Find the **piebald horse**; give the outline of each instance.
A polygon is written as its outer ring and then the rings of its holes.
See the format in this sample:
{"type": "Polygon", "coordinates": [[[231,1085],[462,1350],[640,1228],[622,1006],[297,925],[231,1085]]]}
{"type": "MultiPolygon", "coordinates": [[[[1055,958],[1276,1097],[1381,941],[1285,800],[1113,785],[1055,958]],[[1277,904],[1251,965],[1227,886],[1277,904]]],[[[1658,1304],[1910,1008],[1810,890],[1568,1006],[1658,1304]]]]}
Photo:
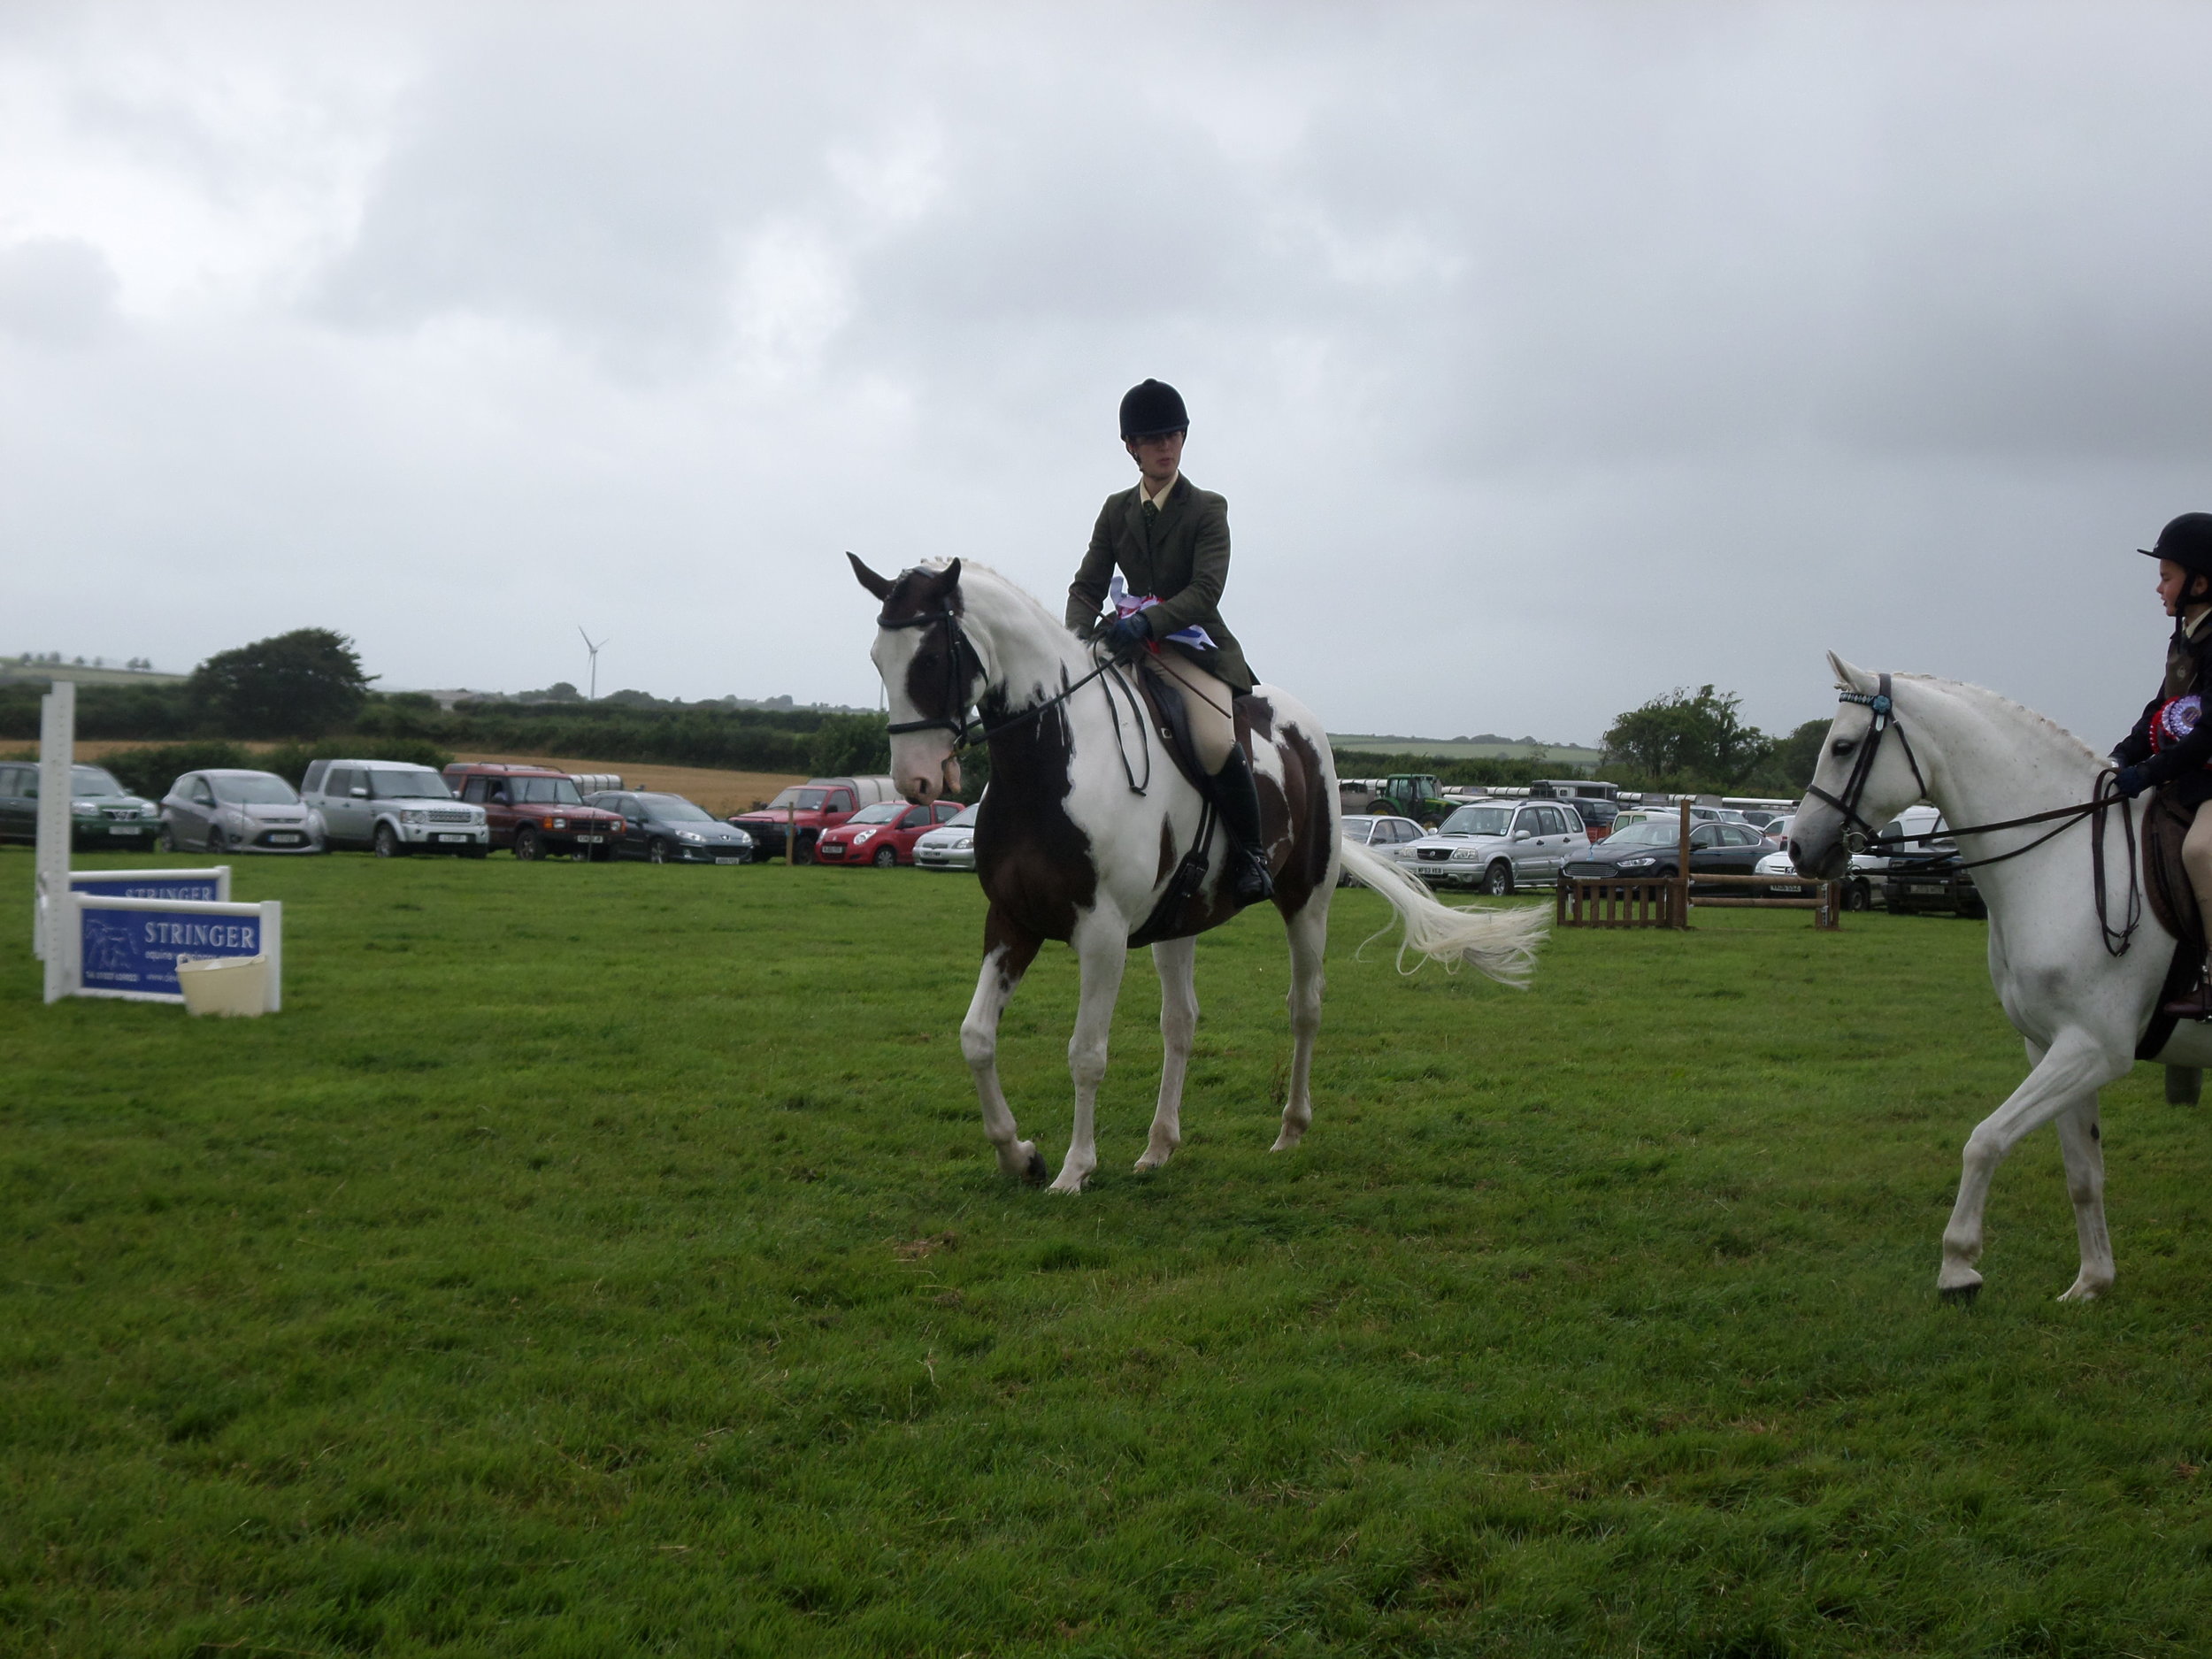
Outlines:
{"type": "MultiPolygon", "coordinates": [[[[1107,1066],[1109,1029],[1132,936],[1153,921],[1164,1056],[1157,1106],[1138,1171],[1158,1169],[1180,1144],[1179,1109],[1198,1010],[1194,982],[1196,937],[1236,912],[1223,889],[1226,832],[1213,828],[1205,877],[1170,916],[1154,918],[1206,818],[1200,793],[1168,759],[1141,703],[1133,705],[1095,652],[1008,580],[974,563],[916,567],[888,580],[852,558],[857,580],[882,605],[872,657],[888,695],[893,775],[908,800],[923,804],[957,785],[956,755],[976,710],[987,731],[992,780],[975,823],[978,873],[988,902],[981,974],[962,1028],[963,1050],[978,1087],[985,1131],[1006,1175],[1041,1181],[1046,1166],[1033,1142],[1022,1140],[996,1076],[997,1025],[1013,991],[1046,940],[1068,941],[1079,958],[1081,1001],[1069,1051],[1075,1091],[1073,1134],[1052,1191],[1078,1194],[1096,1167],[1094,1102],[1107,1066]]],[[[1311,1121],[1310,1065],[1320,1016],[1327,916],[1340,867],[1384,895],[1404,926],[1406,949],[1454,968],[1463,963],[1507,985],[1525,983],[1548,922],[1540,910],[1442,906],[1416,880],[1341,834],[1337,783],[1325,730],[1310,712],[1279,689],[1263,686],[1236,704],[1237,736],[1250,750],[1279,909],[1289,934],[1294,1061],[1275,1150],[1295,1147],[1311,1121]]]]}
{"type": "MultiPolygon", "coordinates": [[[[1947,1298],[1970,1301],[1979,1289],[1985,1205],[1995,1170],[2023,1137],[2048,1122],[2056,1125],[2077,1223],[2079,1274],[2061,1300],[2093,1299],[2114,1283],[2114,1262],[2105,1219],[2098,1090],[2129,1072],[2156,1010],[2176,941],[2151,916],[2127,939],[2136,901],[2120,815],[2111,813],[2107,856],[2099,869],[2093,824],[2072,810],[2096,798],[2108,762],[2049,720],[1983,688],[1928,676],[1871,674],[1830,655],[1843,703],[1829,732],[1806,803],[1790,829],[1793,857],[1800,872],[1826,880],[1844,873],[1849,838],[1923,797],[1940,808],[1967,860],[1993,859],[1975,872],[1989,914],[1989,972],[2007,1017],[2024,1039],[2032,1071],[2008,1099],[1973,1129],[1963,1148],[1962,1184],[1943,1240],[1938,1287],[1947,1298]],[[1974,833],[1970,830],[2043,814],[2042,823],[1974,833]]],[[[2184,1022],[2149,1058],[2186,1068],[2212,1064],[2212,1027],[2184,1022]]]]}

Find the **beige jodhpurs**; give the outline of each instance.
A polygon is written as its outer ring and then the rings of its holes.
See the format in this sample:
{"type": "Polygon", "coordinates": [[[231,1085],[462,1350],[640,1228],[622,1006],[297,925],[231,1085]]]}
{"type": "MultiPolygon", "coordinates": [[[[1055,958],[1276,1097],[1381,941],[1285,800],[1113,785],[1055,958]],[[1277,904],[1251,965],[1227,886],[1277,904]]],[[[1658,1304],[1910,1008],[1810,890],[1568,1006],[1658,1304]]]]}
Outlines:
{"type": "MultiPolygon", "coordinates": [[[[1182,687],[1193,740],[1200,764],[1209,775],[1218,773],[1234,748],[1233,700],[1235,694],[1221,680],[1202,668],[1176,645],[1164,644],[1156,659],[1160,667],[1182,687]]],[[[2207,834],[2212,836],[2212,819],[2207,819],[2207,834]]]]}
{"type": "Polygon", "coordinates": [[[2200,805],[2183,841],[2182,854],[2184,864],[2204,919],[2208,941],[2212,941],[2212,801],[2200,805]]]}

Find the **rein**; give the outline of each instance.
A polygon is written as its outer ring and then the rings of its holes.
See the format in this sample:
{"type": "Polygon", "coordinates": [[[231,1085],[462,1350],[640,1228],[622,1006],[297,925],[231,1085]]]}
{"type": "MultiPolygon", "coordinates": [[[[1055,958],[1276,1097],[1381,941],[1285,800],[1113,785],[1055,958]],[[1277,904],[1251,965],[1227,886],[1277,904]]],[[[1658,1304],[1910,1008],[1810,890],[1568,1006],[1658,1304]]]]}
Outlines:
{"type": "Polygon", "coordinates": [[[2054,828],[2019,847],[1991,856],[1960,863],[1962,872],[2002,863],[2034,850],[2085,818],[2092,818],[2092,856],[2096,909],[2106,950],[2114,957],[2124,954],[2141,922],[2142,899],[2131,801],[2114,790],[2115,768],[2100,771],[2091,801],[2013,818],[1916,834],[1881,835],[1861,817],[1858,808],[1885,734],[1893,729],[1924,799],[1928,786],[1893,706],[1891,674],[1881,673],[1875,695],[1842,690],[1839,701],[1869,707],[1874,718],[1839,797],[1809,782],[1806,793],[1840,811],[1847,826],[1846,849],[1853,853],[1978,834],[2056,821],[2054,828]],[[2129,887],[2124,925],[2116,930],[2109,923],[2105,879],[2105,833],[2110,808],[2119,807],[2128,856],[2129,887]]]}
{"type": "MultiPolygon", "coordinates": [[[[960,713],[887,724],[887,734],[896,735],[941,728],[952,733],[956,755],[1037,718],[1070,699],[1078,690],[1104,676],[1111,676],[1105,694],[1114,714],[1118,743],[1122,742],[1120,710],[1113,705],[1116,687],[1126,701],[1141,735],[1148,733],[1136,691],[1110,657],[1102,659],[1092,670],[1048,697],[988,726],[967,718],[969,680],[987,674],[982,660],[955,612],[944,611],[895,619],[879,615],[878,626],[887,629],[921,627],[935,622],[945,623],[949,644],[944,703],[960,713]],[[972,670],[967,676],[962,673],[961,660],[964,655],[972,670]]],[[[1140,783],[1122,743],[1122,764],[1132,794],[1145,795],[1150,784],[1152,769],[1149,740],[1146,734],[1144,780],[1140,783]]]]}

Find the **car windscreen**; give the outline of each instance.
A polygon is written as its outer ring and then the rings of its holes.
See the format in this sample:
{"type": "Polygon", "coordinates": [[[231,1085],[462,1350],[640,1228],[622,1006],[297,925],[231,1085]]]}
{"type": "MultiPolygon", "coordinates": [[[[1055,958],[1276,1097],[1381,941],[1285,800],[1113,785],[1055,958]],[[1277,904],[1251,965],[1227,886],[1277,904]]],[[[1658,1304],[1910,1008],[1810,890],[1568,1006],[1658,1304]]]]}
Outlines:
{"type": "Polygon", "coordinates": [[[878,803],[864,809],[848,821],[860,825],[878,825],[895,822],[907,810],[905,803],[901,802],[878,803]]]}
{"type": "Polygon", "coordinates": [[[368,773],[371,795],[381,799],[451,798],[451,792],[442,775],[426,768],[373,769],[368,773]]]}
{"type": "Polygon", "coordinates": [[[1678,822],[1647,819],[1622,827],[1617,827],[1606,838],[1607,847],[1642,846],[1671,846],[1678,843],[1680,831],[1678,822]]]}
{"type": "Polygon", "coordinates": [[[650,815],[659,820],[675,822],[718,822],[703,810],[684,797],[662,794],[641,795],[638,799],[650,815]]]}
{"type": "Polygon", "coordinates": [[[130,793],[105,769],[90,765],[76,765],[72,768],[72,795],[78,798],[95,798],[126,796],[130,793]]]}
{"type": "Polygon", "coordinates": [[[581,805],[581,797],[572,778],[517,777],[507,780],[510,800],[514,804],[550,804],[581,805]]]}
{"type": "Polygon", "coordinates": [[[1444,835],[1502,835],[1508,833],[1513,809],[1496,806],[1468,806],[1457,809],[1446,819],[1438,833],[1444,835]]]}
{"type": "Polygon", "coordinates": [[[806,811],[818,810],[823,807],[828,792],[825,789],[789,787],[780,792],[769,803],[767,810],[780,810],[792,809],[806,811]]]}
{"type": "Polygon", "coordinates": [[[978,804],[969,804],[941,827],[949,828],[972,827],[976,821],[979,808],[978,804]]]}
{"type": "Polygon", "coordinates": [[[210,777],[209,781],[218,800],[227,804],[250,805],[294,805],[299,803],[299,797],[289,784],[280,777],[266,773],[226,776],[219,774],[210,777]]]}

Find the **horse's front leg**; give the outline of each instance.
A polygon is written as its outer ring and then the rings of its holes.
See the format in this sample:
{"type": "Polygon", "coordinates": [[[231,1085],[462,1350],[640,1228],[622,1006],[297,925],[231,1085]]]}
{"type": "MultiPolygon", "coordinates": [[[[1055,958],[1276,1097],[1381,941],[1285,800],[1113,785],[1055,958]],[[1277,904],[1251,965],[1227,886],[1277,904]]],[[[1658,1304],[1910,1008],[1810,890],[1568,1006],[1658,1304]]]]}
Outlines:
{"type": "Polygon", "coordinates": [[[1126,929],[1115,912],[1097,910],[1079,922],[1071,942],[1078,955],[1080,975],[1079,1010],[1069,1048],[1070,1066],[1075,1087],[1074,1125],[1065,1161],[1050,1190],[1062,1194],[1079,1193],[1097,1164],[1094,1140],[1094,1107],[1097,1090],[1106,1071],[1111,1018],[1126,960],[1126,929]]]}
{"type": "Polygon", "coordinates": [[[1194,987],[1195,937],[1165,941],[1153,947],[1153,956],[1161,987],[1161,1027],[1164,1052],[1160,1092],[1146,1150],[1134,1165],[1141,1172],[1163,1166],[1180,1145],[1179,1110],[1199,1010],[1194,987]]]}
{"type": "Polygon", "coordinates": [[[1289,1086],[1279,1135],[1271,1150],[1286,1150],[1297,1146],[1311,1120],[1310,1080],[1311,1060],[1322,1016],[1328,905],[1333,890],[1324,886],[1310,896],[1304,908],[1286,919],[1292,970],[1287,1002],[1294,1038],[1294,1051],[1289,1086]]]}
{"type": "Polygon", "coordinates": [[[1954,1210],[1944,1234],[1939,1290],[1949,1300],[1972,1300],[1983,1280],[1975,1268],[1983,1247],[1983,1220],[1988,1192],[1995,1170],[2022,1137],[2065,1112],[2084,1107],[2093,1115],[2097,1090],[2126,1071],[2132,1062],[2131,1052],[2116,1058],[2089,1033],[2076,1028],[2062,1033],[2013,1094],[1973,1130],[1963,1150],[1962,1181],[1954,1210]]]}
{"type": "Polygon", "coordinates": [[[1042,1181],[1047,1172],[1045,1163],[1033,1143],[1019,1140],[1017,1123],[1003,1096],[995,1066],[998,1025],[1010,998],[1041,946],[1041,939],[1012,926],[994,905],[987,920],[985,957],[973,998],[961,1029],[963,1050],[975,1079],[987,1137],[994,1143],[1002,1173],[1033,1181],[1042,1181]]]}

